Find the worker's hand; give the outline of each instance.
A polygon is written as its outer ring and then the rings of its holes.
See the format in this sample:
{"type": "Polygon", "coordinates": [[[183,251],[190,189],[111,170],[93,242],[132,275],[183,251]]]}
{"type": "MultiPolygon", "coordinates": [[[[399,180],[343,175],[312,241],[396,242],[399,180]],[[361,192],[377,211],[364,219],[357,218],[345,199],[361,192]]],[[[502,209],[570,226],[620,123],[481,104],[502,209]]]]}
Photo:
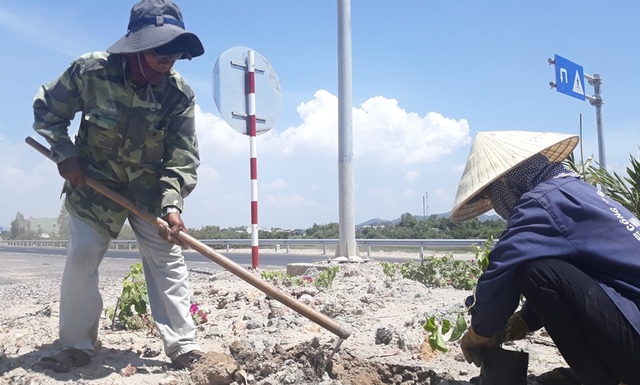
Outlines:
{"type": "Polygon", "coordinates": [[[472,327],[469,327],[467,331],[460,341],[460,346],[465,358],[468,363],[473,363],[479,368],[482,364],[481,350],[480,348],[484,346],[491,347],[497,346],[496,340],[495,336],[489,338],[480,336],[476,334],[472,327]]]}
{"type": "Polygon", "coordinates": [[[69,181],[74,185],[83,186],[86,184],[86,167],[82,161],[79,157],[71,157],[57,164],[58,169],[60,176],[69,181]]]}
{"type": "Polygon", "coordinates": [[[512,315],[508,321],[506,326],[503,332],[499,333],[497,339],[498,344],[501,344],[505,342],[519,340],[524,338],[530,331],[528,326],[521,316],[521,312],[519,311],[512,315]]]}
{"type": "Polygon", "coordinates": [[[180,212],[176,211],[177,212],[172,212],[161,218],[166,221],[169,227],[161,226],[158,232],[161,237],[171,243],[178,244],[176,245],[184,246],[176,237],[179,232],[187,233],[186,227],[180,216],[180,212]]]}

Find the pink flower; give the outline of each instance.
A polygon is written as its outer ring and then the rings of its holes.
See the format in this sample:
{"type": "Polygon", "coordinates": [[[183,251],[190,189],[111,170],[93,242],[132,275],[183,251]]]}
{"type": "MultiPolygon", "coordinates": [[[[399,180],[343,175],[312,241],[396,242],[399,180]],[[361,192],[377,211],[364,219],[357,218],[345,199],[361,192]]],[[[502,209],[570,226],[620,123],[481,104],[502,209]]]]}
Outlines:
{"type": "Polygon", "coordinates": [[[199,309],[196,303],[192,303],[190,307],[190,314],[193,315],[197,314],[197,313],[199,309]]]}

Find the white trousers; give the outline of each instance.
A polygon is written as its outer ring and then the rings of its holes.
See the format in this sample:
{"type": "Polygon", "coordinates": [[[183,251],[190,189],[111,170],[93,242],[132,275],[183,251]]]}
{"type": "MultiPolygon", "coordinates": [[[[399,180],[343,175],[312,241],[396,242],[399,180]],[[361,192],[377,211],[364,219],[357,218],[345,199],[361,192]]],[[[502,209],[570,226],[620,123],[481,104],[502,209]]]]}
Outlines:
{"type": "MultiPolygon", "coordinates": [[[[182,354],[201,347],[194,341],[195,327],[189,311],[190,305],[187,268],[179,246],[167,242],[158,235],[156,227],[132,213],[128,219],[137,240],[141,255],[152,315],[163,342],[166,355],[173,359],[182,354]]],[[[110,244],[110,237],[102,234],[73,216],[69,215],[69,241],[61,288],[60,313],[60,340],[64,348],[74,348],[95,354],[100,318],[103,308],[102,298],[99,289],[99,267],[110,244]]]]}

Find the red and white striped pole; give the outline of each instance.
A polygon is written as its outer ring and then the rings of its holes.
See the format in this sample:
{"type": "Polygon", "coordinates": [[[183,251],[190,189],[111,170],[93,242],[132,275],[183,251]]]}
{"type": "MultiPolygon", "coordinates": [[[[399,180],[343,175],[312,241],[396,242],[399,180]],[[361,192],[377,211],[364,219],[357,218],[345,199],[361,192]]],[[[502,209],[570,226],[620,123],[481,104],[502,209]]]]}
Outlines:
{"type": "Polygon", "coordinates": [[[259,258],[258,254],[259,248],[258,235],[258,198],[257,173],[256,124],[255,71],[255,54],[253,50],[249,50],[246,61],[247,76],[246,81],[247,105],[247,129],[250,140],[250,164],[251,186],[251,240],[252,262],[252,268],[257,270],[259,263],[259,258]]]}
{"type": "Polygon", "coordinates": [[[250,137],[251,208],[251,231],[252,269],[258,268],[259,262],[258,254],[259,250],[258,241],[259,236],[258,219],[257,150],[257,142],[256,138],[258,131],[257,124],[260,124],[260,133],[268,132],[277,117],[281,99],[281,91],[277,76],[266,59],[252,49],[244,46],[237,46],[226,51],[217,59],[213,72],[213,95],[217,106],[224,120],[235,130],[250,137]],[[256,103],[256,88],[260,88],[260,103],[256,103]],[[244,83],[244,90],[242,90],[240,83],[244,83]],[[266,76],[256,78],[256,74],[266,76]],[[259,111],[261,117],[256,116],[259,111]]]}

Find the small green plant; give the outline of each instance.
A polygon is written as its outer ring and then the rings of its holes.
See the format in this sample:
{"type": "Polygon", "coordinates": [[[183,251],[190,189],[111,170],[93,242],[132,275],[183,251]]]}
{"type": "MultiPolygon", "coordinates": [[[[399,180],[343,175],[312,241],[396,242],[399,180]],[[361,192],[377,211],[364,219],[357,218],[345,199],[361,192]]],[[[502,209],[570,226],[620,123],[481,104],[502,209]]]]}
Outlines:
{"type": "Polygon", "coordinates": [[[472,250],[474,251],[478,267],[479,267],[483,273],[487,268],[489,264],[489,254],[491,250],[491,247],[494,241],[492,236],[486,240],[483,246],[473,245],[472,250]]]}
{"type": "MultiPolygon", "coordinates": [[[[422,268],[412,265],[403,266],[403,276],[408,278],[412,276],[420,277],[425,284],[440,285],[444,283],[459,289],[471,290],[475,288],[478,278],[487,268],[489,264],[489,254],[494,241],[492,236],[481,246],[473,245],[476,267],[474,261],[454,260],[451,256],[446,256],[436,261],[432,257],[432,261],[422,268]]],[[[428,334],[428,339],[431,349],[444,352],[448,351],[447,343],[457,341],[468,328],[463,313],[458,313],[455,325],[448,319],[439,320],[434,316],[428,317],[424,326],[428,334]],[[448,338],[444,338],[448,333],[448,338]]]]}
{"type": "Polygon", "coordinates": [[[339,265],[329,266],[326,270],[320,272],[318,277],[315,282],[315,286],[318,288],[322,287],[325,288],[331,288],[332,285],[337,273],[340,269],[339,265]]]}
{"type": "Polygon", "coordinates": [[[402,277],[420,282],[427,286],[436,288],[449,286],[458,289],[471,290],[474,286],[481,272],[479,268],[474,265],[473,261],[455,259],[451,254],[440,257],[434,257],[426,258],[419,263],[412,261],[405,262],[400,266],[400,270],[402,277]]]}
{"type": "MultiPolygon", "coordinates": [[[[147,287],[144,276],[142,263],[139,262],[131,266],[131,270],[124,279],[121,294],[113,308],[109,307],[104,310],[106,316],[112,320],[112,328],[116,326],[116,318],[121,327],[127,330],[147,330],[153,333],[155,329],[154,321],[150,311],[147,287]]],[[[195,324],[198,325],[207,322],[207,317],[210,311],[201,307],[196,303],[192,303],[190,307],[190,313],[195,324]]]]}
{"type": "Polygon", "coordinates": [[[284,279],[285,273],[284,273],[280,271],[271,271],[263,270],[265,271],[261,271],[260,275],[262,279],[276,283],[280,282],[284,279]]]}
{"type": "Polygon", "coordinates": [[[147,287],[143,272],[142,263],[139,262],[131,266],[131,270],[124,279],[121,294],[116,304],[115,308],[106,308],[105,313],[112,321],[114,325],[117,318],[122,327],[128,330],[153,329],[153,319],[148,310],[148,298],[147,287]]]}
{"type": "Polygon", "coordinates": [[[397,269],[398,271],[397,264],[390,262],[382,261],[381,264],[383,271],[384,274],[388,277],[392,279],[394,279],[396,274],[397,269]]]}
{"type": "Polygon", "coordinates": [[[480,269],[474,265],[472,261],[455,259],[451,258],[448,262],[447,265],[441,268],[441,273],[446,284],[457,289],[468,290],[472,290],[476,284],[477,280],[481,273],[480,269]]]}
{"type": "Polygon", "coordinates": [[[282,285],[289,287],[303,286],[312,282],[312,278],[306,275],[300,277],[287,274],[280,271],[267,271],[265,270],[260,273],[262,279],[269,281],[275,284],[282,285]]]}
{"type": "Polygon", "coordinates": [[[434,264],[433,258],[425,258],[420,264],[413,261],[404,262],[400,267],[400,273],[403,278],[410,279],[421,283],[429,287],[441,287],[440,278],[434,264]]]}
{"type": "Polygon", "coordinates": [[[428,333],[428,342],[433,351],[438,350],[444,352],[448,351],[447,343],[457,341],[467,329],[467,325],[463,314],[459,312],[455,324],[447,319],[443,319],[442,321],[438,321],[435,316],[428,317],[424,326],[424,328],[428,333]],[[448,338],[444,338],[448,333],[448,338]]]}

